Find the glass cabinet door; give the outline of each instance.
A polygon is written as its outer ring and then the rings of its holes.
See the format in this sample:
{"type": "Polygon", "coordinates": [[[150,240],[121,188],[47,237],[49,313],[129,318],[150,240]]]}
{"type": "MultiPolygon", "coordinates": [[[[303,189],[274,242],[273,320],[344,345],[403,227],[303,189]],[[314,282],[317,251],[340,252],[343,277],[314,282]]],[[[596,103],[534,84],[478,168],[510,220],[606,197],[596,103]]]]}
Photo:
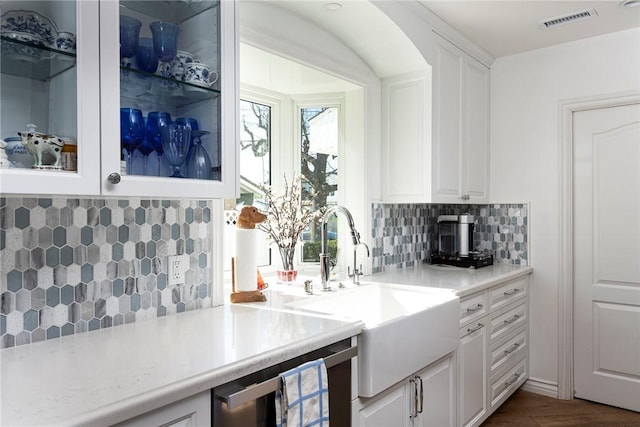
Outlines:
{"type": "MultiPolygon", "coordinates": [[[[224,187],[226,179],[223,171],[225,167],[235,169],[232,162],[223,165],[226,152],[223,142],[223,109],[225,81],[233,87],[236,75],[225,75],[223,51],[224,30],[222,26],[223,6],[234,3],[215,0],[120,0],[116,11],[110,4],[108,8],[118,28],[111,28],[109,33],[117,37],[118,42],[106,47],[102,44],[101,55],[102,61],[115,61],[119,88],[118,106],[103,103],[103,122],[115,123],[120,132],[103,135],[103,156],[109,156],[109,164],[119,175],[114,182],[108,183],[105,191],[121,194],[140,193],[135,188],[147,184],[146,188],[184,197],[218,197],[215,188],[224,187]],[[118,166],[114,169],[113,156],[117,156],[118,166]],[[172,188],[181,188],[177,193],[172,188]]],[[[226,93],[227,101],[235,94],[232,88],[226,93]]],[[[236,39],[232,31],[231,40],[236,39]]]]}
{"type": "Polygon", "coordinates": [[[219,2],[210,0],[198,1],[121,1],[119,18],[120,48],[121,147],[123,155],[123,170],[128,175],[166,176],[209,180],[220,179],[220,134],[219,73],[220,56],[218,47],[219,33],[219,2]]]}
{"type": "Polygon", "coordinates": [[[99,191],[95,173],[98,162],[81,165],[81,160],[97,147],[97,74],[93,77],[95,97],[90,88],[81,95],[78,88],[85,78],[79,74],[89,68],[79,65],[80,61],[90,61],[97,59],[97,3],[61,0],[41,1],[3,1],[1,5],[0,48],[0,136],[6,145],[0,152],[0,188],[3,193],[63,193],[90,194],[99,191]],[[84,117],[78,112],[80,103],[91,112],[84,117]],[[86,37],[82,52],[77,41],[80,36],[86,37]],[[89,129],[92,122],[95,127],[92,137],[89,129]],[[92,175],[94,179],[85,179],[92,175]]]}

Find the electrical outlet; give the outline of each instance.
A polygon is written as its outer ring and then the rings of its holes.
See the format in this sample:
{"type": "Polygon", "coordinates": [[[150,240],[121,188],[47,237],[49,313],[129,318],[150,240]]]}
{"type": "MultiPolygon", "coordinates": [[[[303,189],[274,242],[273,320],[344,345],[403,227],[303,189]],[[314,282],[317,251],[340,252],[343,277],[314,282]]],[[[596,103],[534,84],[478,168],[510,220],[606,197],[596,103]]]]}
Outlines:
{"type": "Polygon", "coordinates": [[[185,273],[187,269],[188,259],[185,255],[179,255],[175,256],[168,256],[168,285],[177,285],[185,283],[185,273]]]}

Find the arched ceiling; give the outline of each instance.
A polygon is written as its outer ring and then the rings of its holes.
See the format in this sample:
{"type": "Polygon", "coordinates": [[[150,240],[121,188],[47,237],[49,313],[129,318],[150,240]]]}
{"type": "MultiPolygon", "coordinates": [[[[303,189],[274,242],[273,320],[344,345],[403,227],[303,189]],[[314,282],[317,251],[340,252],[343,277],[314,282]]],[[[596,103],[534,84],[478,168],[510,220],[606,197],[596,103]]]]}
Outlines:
{"type": "Polygon", "coordinates": [[[366,62],[377,76],[382,78],[413,71],[425,69],[428,65],[420,53],[410,40],[397,26],[393,21],[369,1],[365,0],[343,0],[338,3],[342,6],[335,10],[324,7],[332,1],[302,0],[295,1],[289,0],[268,0],[268,4],[285,9],[323,28],[342,41],[345,45],[349,47],[366,62]]]}

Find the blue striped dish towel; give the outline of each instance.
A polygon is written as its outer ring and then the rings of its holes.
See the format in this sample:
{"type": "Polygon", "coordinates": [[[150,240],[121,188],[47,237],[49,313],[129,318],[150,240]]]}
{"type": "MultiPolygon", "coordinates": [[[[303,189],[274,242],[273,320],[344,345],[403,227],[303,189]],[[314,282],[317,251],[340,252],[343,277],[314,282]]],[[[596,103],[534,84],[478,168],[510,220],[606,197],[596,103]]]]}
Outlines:
{"type": "Polygon", "coordinates": [[[282,386],[276,393],[275,405],[276,413],[276,427],[305,427],[310,426],[329,427],[329,403],[327,370],[323,358],[303,364],[281,374],[282,386]]]}

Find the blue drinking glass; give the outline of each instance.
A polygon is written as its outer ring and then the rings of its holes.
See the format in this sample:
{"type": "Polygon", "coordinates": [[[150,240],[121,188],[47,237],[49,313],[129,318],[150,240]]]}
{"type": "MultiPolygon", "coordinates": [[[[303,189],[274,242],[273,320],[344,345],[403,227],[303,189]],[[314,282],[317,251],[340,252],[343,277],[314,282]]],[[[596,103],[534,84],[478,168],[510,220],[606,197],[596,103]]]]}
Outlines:
{"type": "Polygon", "coordinates": [[[123,57],[130,58],[135,56],[139,45],[139,35],[141,26],[141,22],[135,18],[123,15],[120,15],[120,56],[123,57]]]}
{"type": "Polygon", "coordinates": [[[166,158],[173,168],[173,173],[170,177],[182,178],[181,171],[181,166],[184,162],[191,146],[191,128],[187,126],[174,123],[168,126],[161,127],[161,141],[165,158],[166,158]]]}
{"type": "Polygon", "coordinates": [[[155,21],[150,24],[150,28],[152,33],[154,50],[156,57],[163,62],[169,62],[176,58],[177,53],[178,37],[181,28],[178,25],[161,21],[155,21]]]}
{"type": "Polygon", "coordinates": [[[131,173],[131,156],[133,152],[143,140],[145,132],[144,126],[144,122],[141,110],[132,108],[120,108],[120,115],[121,145],[123,150],[126,151],[127,173],[131,173]]]}
{"type": "Polygon", "coordinates": [[[148,113],[146,133],[157,154],[158,167],[157,174],[159,176],[164,176],[168,174],[169,165],[166,159],[163,155],[163,150],[161,140],[161,128],[170,125],[172,121],[170,114],[167,112],[161,112],[156,111],[148,113]]]}
{"type": "Polygon", "coordinates": [[[170,114],[167,112],[163,112],[153,111],[148,114],[146,128],[146,135],[155,150],[161,155],[163,154],[163,150],[161,142],[161,127],[170,125],[172,121],[170,114]]]}
{"type": "Polygon", "coordinates": [[[159,61],[155,54],[154,49],[153,42],[151,38],[140,38],[137,52],[135,57],[136,59],[136,65],[139,70],[144,71],[151,74],[155,73],[158,66],[159,61]]]}

